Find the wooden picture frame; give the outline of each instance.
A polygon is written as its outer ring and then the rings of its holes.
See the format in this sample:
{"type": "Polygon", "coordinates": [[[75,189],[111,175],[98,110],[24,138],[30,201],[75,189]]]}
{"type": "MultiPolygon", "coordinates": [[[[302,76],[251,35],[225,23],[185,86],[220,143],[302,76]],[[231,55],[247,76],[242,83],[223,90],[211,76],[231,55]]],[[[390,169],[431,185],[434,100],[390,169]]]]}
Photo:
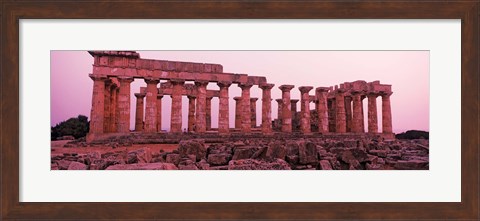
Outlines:
{"type": "Polygon", "coordinates": [[[53,1],[19,1],[7,0],[0,2],[2,20],[0,24],[1,40],[1,115],[0,119],[1,131],[1,218],[5,220],[30,219],[83,219],[230,219],[456,219],[479,220],[479,99],[479,35],[480,1],[420,1],[402,2],[398,1],[334,2],[296,2],[292,1],[226,2],[207,1],[191,2],[183,1],[153,2],[100,1],[96,2],[66,0],[57,2],[53,1]],[[77,203],[35,203],[19,202],[19,19],[160,19],[362,19],[461,19],[461,134],[461,202],[433,203],[245,203],[77,203]]]}

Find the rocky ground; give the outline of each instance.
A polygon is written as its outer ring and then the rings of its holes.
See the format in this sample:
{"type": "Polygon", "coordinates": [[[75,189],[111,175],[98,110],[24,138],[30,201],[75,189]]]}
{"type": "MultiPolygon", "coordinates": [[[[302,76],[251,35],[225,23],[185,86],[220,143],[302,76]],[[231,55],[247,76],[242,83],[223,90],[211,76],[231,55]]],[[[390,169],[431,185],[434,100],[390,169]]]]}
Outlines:
{"type": "Polygon", "coordinates": [[[423,139],[413,140],[403,140],[381,141],[373,139],[354,140],[350,139],[339,140],[319,139],[271,140],[244,140],[221,143],[206,143],[201,138],[192,140],[183,140],[179,144],[133,145],[126,143],[111,143],[101,146],[91,146],[83,142],[75,141],[57,143],[52,147],[51,164],[51,170],[196,170],[397,170],[429,170],[429,149],[428,140],[423,139]]]}

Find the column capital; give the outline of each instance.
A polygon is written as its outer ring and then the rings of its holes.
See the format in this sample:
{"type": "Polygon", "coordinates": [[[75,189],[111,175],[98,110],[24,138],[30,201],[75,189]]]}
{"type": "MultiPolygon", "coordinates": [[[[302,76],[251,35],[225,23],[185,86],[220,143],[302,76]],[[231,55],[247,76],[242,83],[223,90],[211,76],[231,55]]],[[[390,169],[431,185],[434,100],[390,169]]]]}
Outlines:
{"type": "Polygon", "coordinates": [[[105,81],[107,80],[107,76],[103,75],[99,75],[89,74],[89,76],[92,80],[97,81],[103,81],[101,80],[105,81]]]}
{"type": "Polygon", "coordinates": [[[206,100],[210,101],[214,98],[212,96],[208,96],[207,95],[206,100]]]}
{"type": "Polygon", "coordinates": [[[148,84],[157,84],[161,81],[159,79],[149,78],[144,78],[144,81],[148,84]]]}
{"type": "Polygon", "coordinates": [[[217,85],[221,88],[223,88],[227,87],[227,88],[231,86],[232,82],[228,81],[220,81],[216,83],[218,84],[217,85]]]}
{"type": "Polygon", "coordinates": [[[169,82],[173,85],[183,85],[185,82],[185,80],[179,79],[170,79],[169,82]]]}
{"type": "Polygon", "coordinates": [[[137,98],[144,98],[146,95],[142,93],[136,93],[133,95],[137,98]]]}
{"type": "Polygon", "coordinates": [[[118,77],[118,81],[121,83],[130,83],[134,81],[134,78],[130,77],[118,77]]]}
{"type": "Polygon", "coordinates": [[[294,88],[296,86],[292,85],[282,85],[278,87],[280,88],[279,89],[283,92],[288,92],[294,88]]]}
{"type": "Polygon", "coordinates": [[[314,90],[317,92],[329,92],[330,90],[330,88],[328,87],[318,87],[314,90]]]}
{"type": "Polygon", "coordinates": [[[394,93],[390,91],[388,92],[380,92],[380,94],[379,95],[383,97],[381,98],[388,98],[394,93]]]}
{"type": "Polygon", "coordinates": [[[239,83],[238,86],[243,90],[250,89],[253,85],[254,84],[248,83],[239,83]]]}
{"type": "Polygon", "coordinates": [[[258,99],[259,98],[250,98],[250,102],[256,102],[258,99]]]}
{"type": "Polygon", "coordinates": [[[198,87],[206,87],[208,85],[209,81],[199,80],[197,81],[195,81],[195,85],[198,87]]]}
{"type": "Polygon", "coordinates": [[[233,99],[236,101],[241,101],[242,99],[242,97],[234,97],[233,99]]]}
{"type": "Polygon", "coordinates": [[[162,94],[157,94],[157,99],[162,99],[164,95],[162,94]]]}
{"type": "Polygon", "coordinates": [[[196,99],[196,95],[187,95],[187,98],[190,100],[191,99],[195,100],[196,99]]]}
{"type": "Polygon", "coordinates": [[[299,100],[297,99],[291,99],[290,101],[292,104],[296,104],[299,100]]]}
{"type": "Polygon", "coordinates": [[[283,101],[283,99],[275,99],[278,103],[282,103],[283,101]]]}
{"type": "Polygon", "coordinates": [[[310,93],[308,92],[314,88],[311,86],[302,86],[298,88],[301,93],[310,93]]]}
{"type": "Polygon", "coordinates": [[[276,84],[265,83],[263,83],[258,86],[263,90],[268,90],[272,89],[275,85],[276,84]]]}
{"type": "Polygon", "coordinates": [[[372,98],[376,98],[381,95],[377,92],[367,92],[367,97],[372,98]]]}

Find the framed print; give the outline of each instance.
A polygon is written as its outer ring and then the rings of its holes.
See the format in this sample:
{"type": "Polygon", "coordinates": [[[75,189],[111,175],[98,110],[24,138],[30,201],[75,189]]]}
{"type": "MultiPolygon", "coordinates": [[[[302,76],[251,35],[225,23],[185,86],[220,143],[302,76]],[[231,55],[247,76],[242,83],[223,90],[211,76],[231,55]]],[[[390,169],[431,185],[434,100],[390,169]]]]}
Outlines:
{"type": "Polygon", "coordinates": [[[76,2],[24,2],[2,1],[1,168],[2,218],[6,220],[29,219],[372,219],[479,219],[479,192],[478,115],[479,85],[478,23],[480,4],[476,1],[430,2],[276,2],[76,2]]]}

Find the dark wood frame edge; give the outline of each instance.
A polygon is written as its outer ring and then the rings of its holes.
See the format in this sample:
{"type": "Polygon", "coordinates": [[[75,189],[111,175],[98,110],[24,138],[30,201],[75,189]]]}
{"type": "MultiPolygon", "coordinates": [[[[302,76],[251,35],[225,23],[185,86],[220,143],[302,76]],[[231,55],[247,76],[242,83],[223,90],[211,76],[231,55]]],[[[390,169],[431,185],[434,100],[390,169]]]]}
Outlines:
{"type": "Polygon", "coordinates": [[[279,1],[257,2],[225,2],[205,1],[193,2],[179,1],[157,2],[99,1],[19,1],[8,0],[0,3],[1,60],[0,91],[1,101],[0,130],[1,154],[1,218],[6,220],[23,219],[174,219],[182,218],[191,219],[354,219],[479,219],[479,93],[479,25],[480,5],[479,1],[421,1],[389,1],[301,2],[279,1]],[[78,19],[84,18],[107,19],[170,18],[193,19],[249,18],[280,19],[290,18],[299,19],[314,18],[337,19],[462,19],[462,71],[461,126],[462,203],[35,203],[19,203],[19,19],[39,19],[46,18],[59,19],[67,18],[78,19]]]}

